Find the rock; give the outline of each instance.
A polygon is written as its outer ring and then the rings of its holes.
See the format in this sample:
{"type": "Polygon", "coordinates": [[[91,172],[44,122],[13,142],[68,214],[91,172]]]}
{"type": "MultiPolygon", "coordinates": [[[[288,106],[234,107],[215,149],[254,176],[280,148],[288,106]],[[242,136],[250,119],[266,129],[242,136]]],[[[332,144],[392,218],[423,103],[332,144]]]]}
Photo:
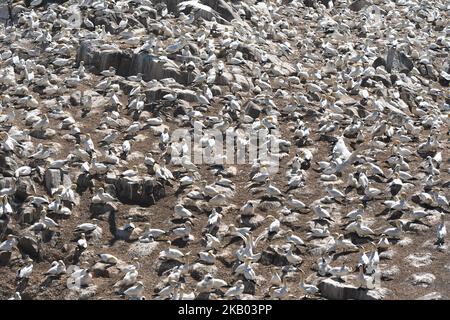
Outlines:
{"type": "Polygon", "coordinates": [[[396,253],[391,249],[388,250],[383,252],[382,251],[379,255],[380,259],[390,260],[394,257],[394,253],[396,253]]]}
{"type": "Polygon", "coordinates": [[[436,278],[433,274],[429,273],[418,273],[414,274],[410,277],[407,279],[414,285],[426,287],[430,285],[434,282],[436,278]]]}
{"type": "Polygon", "coordinates": [[[421,224],[414,223],[410,223],[408,226],[408,230],[418,232],[425,232],[430,229],[429,228],[428,226],[421,224]]]}
{"type": "Polygon", "coordinates": [[[380,266],[381,270],[381,279],[387,281],[395,279],[400,273],[400,270],[398,266],[394,265],[388,268],[380,266]]]}
{"type": "Polygon", "coordinates": [[[15,189],[15,178],[11,177],[2,177],[0,180],[0,190],[2,189],[9,188],[7,189],[11,188],[15,189]]]}
{"type": "Polygon", "coordinates": [[[294,212],[286,216],[284,215],[279,219],[282,224],[287,226],[291,228],[296,227],[299,223],[300,219],[302,215],[296,212],[294,212]]]}
{"type": "Polygon", "coordinates": [[[175,267],[182,265],[183,263],[180,262],[175,260],[166,260],[162,261],[160,260],[156,265],[155,267],[157,271],[158,275],[158,276],[162,276],[162,275],[164,272],[174,268],[175,267]]]}
{"type": "Polygon", "coordinates": [[[366,0],[355,0],[349,5],[349,9],[353,11],[357,12],[367,7],[370,3],[366,0]]]}
{"type": "Polygon", "coordinates": [[[222,94],[222,90],[219,86],[215,85],[214,84],[211,88],[211,91],[214,97],[223,95],[222,94]]]}
{"type": "Polygon", "coordinates": [[[249,101],[246,106],[245,109],[245,113],[255,119],[258,118],[262,110],[262,108],[253,102],[251,101],[249,101]]]}
{"type": "Polygon", "coordinates": [[[240,280],[243,280],[244,288],[244,289],[243,293],[253,295],[255,295],[256,291],[256,285],[254,282],[246,280],[244,276],[241,275],[239,276],[240,280]]]}
{"type": "Polygon", "coordinates": [[[259,258],[259,263],[266,266],[270,265],[281,266],[289,265],[289,263],[286,257],[278,252],[280,249],[277,248],[272,245],[269,245],[269,247],[263,251],[260,260],[259,258]]]}
{"type": "Polygon", "coordinates": [[[134,180],[124,177],[115,180],[114,184],[117,196],[120,201],[127,204],[138,204],[142,206],[148,206],[154,204],[165,195],[165,191],[164,186],[155,180],[151,178],[145,178],[141,180],[134,180]]]}
{"type": "Polygon", "coordinates": [[[5,152],[1,151],[0,152],[0,174],[1,174],[6,177],[13,177],[16,169],[18,168],[16,161],[11,157],[6,154],[5,152]]]}
{"type": "Polygon", "coordinates": [[[46,140],[51,138],[55,136],[58,133],[54,130],[49,128],[44,129],[46,130],[40,130],[42,129],[36,130],[32,130],[29,135],[37,139],[42,139],[46,140]]]}
{"type": "Polygon", "coordinates": [[[84,61],[86,66],[95,66],[97,74],[111,67],[115,68],[118,75],[126,77],[142,73],[144,81],[149,81],[154,79],[159,80],[166,78],[173,78],[177,82],[184,85],[188,85],[187,78],[187,72],[181,72],[176,64],[169,59],[163,60],[156,56],[151,55],[147,53],[141,53],[135,54],[131,52],[119,50],[115,51],[102,51],[95,41],[82,41],[78,49],[76,61],[78,65],[80,61],[84,61]]]}
{"type": "Polygon", "coordinates": [[[427,294],[416,299],[417,300],[441,300],[443,299],[442,295],[438,292],[432,292],[428,294],[427,294]]]}
{"type": "Polygon", "coordinates": [[[75,91],[70,95],[70,99],[69,100],[72,106],[79,106],[81,103],[81,92],[79,91],[75,91]]]}
{"type": "Polygon", "coordinates": [[[261,201],[257,206],[260,210],[267,212],[270,211],[272,212],[280,208],[281,206],[281,202],[277,201],[263,200],[265,201],[261,201]]]}
{"type": "Polygon", "coordinates": [[[13,253],[9,252],[2,251],[1,253],[0,251],[0,266],[7,266],[9,263],[10,259],[13,253]]]}
{"type": "Polygon", "coordinates": [[[45,172],[44,179],[44,183],[47,191],[49,195],[52,195],[62,183],[65,187],[70,187],[71,185],[71,181],[68,172],[58,169],[49,169],[45,172]]]}
{"type": "Polygon", "coordinates": [[[405,259],[410,265],[415,267],[418,268],[426,266],[431,264],[432,262],[432,257],[431,253],[415,253],[407,256],[405,259]]]}
{"type": "Polygon", "coordinates": [[[142,160],[144,159],[144,155],[143,153],[139,151],[137,151],[130,153],[127,157],[127,161],[137,161],[142,160]]]}
{"type": "Polygon", "coordinates": [[[153,251],[157,248],[158,244],[158,242],[150,242],[146,243],[136,242],[132,244],[131,244],[129,249],[128,250],[128,254],[132,257],[143,257],[151,255],[153,251]]]}
{"type": "Polygon", "coordinates": [[[81,288],[79,294],[79,300],[86,300],[96,296],[97,292],[97,286],[90,286],[86,288],[81,288]]]}
{"type": "Polygon", "coordinates": [[[31,225],[38,221],[40,217],[40,213],[31,205],[25,205],[21,207],[20,207],[18,211],[19,217],[19,222],[22,223],[26,223],[31,225]]]}
{"type": "Polygon", "coordinates": [[[163,125],[155,126],[150,126],[150,130],[154,136],[160,136],[162,132],[163,133],[165,129],[169,129],[170,128],[166,125],[162,124],[163,125]]]}
{"type": "Polygon", "coordinates": [[[216,75],[215,82],[214,82],[216,85],[227,86],[233,81],[233,76],[231,73],[227,72],[224,72],[220,75],[216,75]]]}
{"type": "Polygon", "coordinates": [[[21,202],[25,201],[26,198],[34,193],[35,188],[34,184],[30,178],[26,177],[21,177],[23,178],[19,179],[16,185],[15,197],[21,202]]]}
{"type": "Polygon", "coordinates": [[[24,237],[20,237],[18,243],[18,247],[22,253],[28,254],[31,258],[35,259],[39,257],[39,252],[40,252],[38,244],[36,240],[28,236],[22,236],[24,237]]]}
{"type": "Polygon", "coordinates": [[[410,238],[409,238],[406,237],[401,240],[397,242],[397,246],[398,245],[402,247],[408,246],[412,244],[413,242],[414,241],[410,238]]]}
{"type": "Polygon", "coordinates": [[[206,265],[199,263],[194,263],[196,264],[192,265],[192,270],[190,271],[190,275],[197,281],[201,281],[207,273],[213,275],[217,273],[218,269],[216,266],[212,265],[206,265]]]}
{"type": "Polygon", "coordinates": [[[405,54],[399,51],[393,46],[387,49],[387,54],[386,59],[379,57],[376,59],[372,65],[375,68],[379,66],[384,66],[386,70],[390,73],[394,72],[408,73],[414,68],[414,64],[405,54]]]}
{"type": "Polygon", "coordinates": [[[97,217],[106,214],[110,213],[117,212],[117,206],[113,203],[105,203],[107,204],[101,203],[91,203],[90,207],[91,217],[97,217]]]}
{"type": "Polygon", "coordinates": [[[251,216],[241,216],[239,220],[239,222],[240,226],[245,227],[249,227],[253,229],[257,228],[264,223],[265,219],[263,216],[258,214],[259,215],[251,216]]]}
{"type": "Polygon", "coordinates": [[[128,219],[132,218],[132,221],[140,222],[144,222],[149,221],[152,215],[152,213],[149,209],[145,208],[137,207],[132,207],[124,217],[124,218],[128,219]]]}
{"type": "Polygon", "coordinates": [[[322,296],[328,299],[335,300],[381,300],[391,293],[387,288],[379,288],[371,290],[361,289],[349,284],[343,283],[338,282],[329,278],[324,280],[319,283],[318,287],[322,296]]]}
{"type": "Polygon", "coordinates": [[[111,265],[100,262],[98,262],[92,267],[93,275],[96,277],[103,277],[108,278],[109,276],[108,267],[111,265]]]}

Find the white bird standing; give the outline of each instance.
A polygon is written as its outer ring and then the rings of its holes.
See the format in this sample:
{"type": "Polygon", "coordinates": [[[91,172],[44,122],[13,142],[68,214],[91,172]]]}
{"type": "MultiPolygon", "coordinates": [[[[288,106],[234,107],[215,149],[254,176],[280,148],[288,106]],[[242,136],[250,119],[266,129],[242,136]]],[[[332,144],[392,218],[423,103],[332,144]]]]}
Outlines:
{"type": "Polygon", "coordinates": [[[443,214],[441,214],[441,221],[438,225],[437,230],[437,243],[440,247],[441,246],[444,244],[446,235],[447,235],[447,232],[445,224],[445,215],[443,214]]]}

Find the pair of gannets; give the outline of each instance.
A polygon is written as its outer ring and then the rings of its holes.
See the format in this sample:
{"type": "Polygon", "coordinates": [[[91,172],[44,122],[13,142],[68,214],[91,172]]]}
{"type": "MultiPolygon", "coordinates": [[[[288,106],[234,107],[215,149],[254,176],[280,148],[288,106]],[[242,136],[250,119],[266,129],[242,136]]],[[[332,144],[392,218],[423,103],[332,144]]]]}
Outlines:
{"type": "Polygon", "coordinates": [[[57,260],[59,261],[53,261],[50,268],[49,268],[45,274],[46,275],[55,277],[60,275],[66,273],[66,267],[63,261],[61,260],[57,260]]]}
{"type": "Polygon", "coordinates": [[[356,217],[356,221],[352,222],[344,229],[348,232],[354,232],[358,234],[358,236],[362,237],[369,236],[374,234],[374,231],[368,227],[363,224],[363,220],[361,215],[357,215],[356,217]]]}
{"type": "Polygon", "coordinates": [[[252,259],[250,258],[246,258],[244,262],[242,263],[236,268],[234,272],[237,274],[242,274],[245,278],[246,279],[250,281],[256,281],[257,276],[255,271],[254,270],[251,265],[252,261],[252,259]]]}

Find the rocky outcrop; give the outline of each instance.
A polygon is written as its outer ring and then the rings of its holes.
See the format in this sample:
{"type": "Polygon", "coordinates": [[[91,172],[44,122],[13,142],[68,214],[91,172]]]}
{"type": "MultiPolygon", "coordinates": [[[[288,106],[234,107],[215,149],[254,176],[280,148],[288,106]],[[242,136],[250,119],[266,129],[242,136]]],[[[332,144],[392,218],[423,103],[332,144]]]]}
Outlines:
{"type": "MultiPolygon", "coordinates": [[[[118,75],[126,77],[132,75],[142,74],[144,80],[147,81],[154,79],[158,80],[166,78],[173,78],[177,82],[181,84],[188,84],[188,72],[181,72],[176,64],[170,60],[162,60],[156,56],[145,53],[141,53],[135,54],[127,50],[102,50],[92,41],[82,41],[78,50],[76,62],[84,61],[85,65],[95,67],[94,71],[98,73],[111,67],[115,68],[118,75]]],[[[193,79],[191,74],[191,79],[193,79]]]]}
{"type": "Polygon", "coordinates": [[[110,173],[106,181],[114,185],[117,198],[123,203],[128,204],[135,204],[143,206],[147,206],[155,204],[157,201],[165,196],[165,188],[161,183],[150,177],[145,177],[142,179],[133,179],[125,177],[116,177],[110,173]]]}
{"type": "Polygon", "coordinates": [[[17,164],[16,161],[9,156],[4,152],[0,152],[0,174],[1,174],[6,177],[10,177],[14,176],[14,173],[17,168],[17,164]]]}
{"type": "Polygon", "coordinates": [[[389,290],[384,288],[379,288],[371,290],[359,288],[349,284],[338,282],[332,279],[328,278],[319,283],[318,287],[322,296],[328,299],[337,300],[382,300],[389,294],[389,290]]]}
{"type": "Polygon", "coordinates": [[[60,185],[64,185],[66,187],[71,187],[71,180],[68,172],[65,171],[60,169],[49,169],[45,172],[44,179],[44,183],[48,194],[52,195],[57,189],[60,185]]]}
{"type": "Polygon", "coordinates": [[[392,46],[387,49],[387,53],[386,58],[378,57],[373,63],[373,67],[375,68],[379,66],[384,66],[386,70],[390,73],[394,71],[396,72],[409,73],[414,67],[414,65],[410,58],[409,58],[402,52],[396,49],[396,47],[392,46]]]}

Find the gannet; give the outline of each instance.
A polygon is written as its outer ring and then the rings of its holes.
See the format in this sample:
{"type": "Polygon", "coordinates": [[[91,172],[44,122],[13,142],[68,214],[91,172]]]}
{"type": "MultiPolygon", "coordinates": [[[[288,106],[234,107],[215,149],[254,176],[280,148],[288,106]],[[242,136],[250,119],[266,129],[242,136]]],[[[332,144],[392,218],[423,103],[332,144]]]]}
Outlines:
{"type": "Polygon", "coordinates": [[[186,219],[188,219],[192,217],[192,213],[181,204],[176,204],[174,207],[174,213],[177,218],[186,219]]]}
{"type": "Polygon", "coordinates": [[[308,237],[326,238],[326,237],[330,236],[330,231],[328,230],[328,226],[321,227],[315,226],[310,228],[310,232],[307,233],[308,237]]]}
{"type": "Polygon", "coordinates": [[[391,227],[386,229],[381,233],[387,236],[389,238],[393,238],[397,239],[401,238],[403,230],[402,229],[402,225],[401,221],[395,221],[395,226],[397,227],[391,227]]]}
{"type": "Polygon", "coordinates": [[[290,244],[289,243],[289,247],[287,248],[285,256],[288,261],[290,264],[295,266],[301,264],[303,260],[300,256],[295,255],[292,251],[292,248],[290,244]]]}
{"type": "Polygon", "coordinates": [[[377,247],[381,249],[388,249],[390,245],[389,241],[386,235],[381,235],[381,237],[378,243],[377,242],[377,247]]]}
{"type": "Polygon", "coordinates": [[[177,249],[171,248],[171,241],[167,241],[168,245],[169,243],[169,248],[168,248],[164,250],[159,253],[159,257],[160,259],[169,260],[174,260],[178,261],[183,262],[183,258],[186,256],[181,251],[177,249]]]}
{"type": "Polygon", "coordinates": [[[214,249],[218,250],[221,246],[221,244],[220,239],[208,233],[205,234],[206,240],[206,245],[205,250],[214,249]]]}
{"type": "Polygon", "coordinates": [[[277,267],[271,267],[271,272],[272,276],[269,282],[271,286],[281,286],[282,282],[282,280],[277,267]]]}
{"type": "Polygon", "coordinates": [[[43,210],[41,219],[42,223],[44,223],[47,228],[52,228],[59,227],[59,224],[57,223],[52,219],[48,217],[47,216],[47,211],[43,210]]]}
{"type": "Polygon", "coordinates": [[[270,219],[273,220],[269,226],[268,228],[268,232],[271,233],[278,233],[280,230],[280,221],[278,219],[271,215],[266,216],[266,219],[270,219]]]}
{"type": "Polygon", "coordinates": [[[329,197],[335,198],[342,199],[346,197],[345,194],[338,190],[329,186],[327,186],[326,189],[327,193],[331,196],[329,197]]]}
{"type": "Polygon", "coordinates": [[[245,238],[249,233],[250,233],[251,229],[250,227],[245,227],[237,228],[233,225],[235,224],[230,224],[228,228],[228,233],[234,236],[240,236],[245,238]]]}
{"type": "Polygon", "coordinates": [[[215,183],[218,185],[225,187],[227,187],[234,190],[234,186],[233,182],[229,179],[224,178],[223,176],[219,174],[217,177],[217,181],[215,183]]]}
{"type": "Polygon", "coordinates": [[[236,281],[235,285],[231,287],[225,292],[224,297],[229,298],[235,298],[240,299],[240,298],[244,291],[244,284],[242,280],[237,280],[239,281],[236,281]]]}
{"type": "Polygon", "coordinates": [[[352,221],[356,220],[357,216],[359,215],[363,216],[362,215],[364,212],[364,205],[359,203],[356,210],[353,210],[346,215],[346,218],[350,219],[352,221]]]}
{"type": "Polygon", "coordinates": [[[87,248],[88,244],[86,240],[85,233],[81,233],[80,236],[80,237],[77,241],[77,246],[78,250],[85,250],[87,248]]]}
{"type": "Polygon", "coordinates": [[[302,292],[306,294],[306,296],[310,295],[314,295],[319,292],[319,289],[314,285],[310,284],[306,284],[304,281],[304,276],[305,274],[303,270],[301,269],[299,269],[300,273],[300,279],[299,288],[300,288],[302,292]]]}
{"type": "Polygon", "coordinates": [[[172,233],[177,236],[182,238],[182,239],[186,241],[189,240],[193,240],[193,236],[191,235],[192,229],[193,224],[189,221],[187,221],[184,225],[183,227],[179,227],[172,230],[172,233]]]}
{"type": "Polygon", "coordinates": [[[275,288],[276,287],[271,287],[269,291],[270,296],[276,299],[282,299],[289,295],[289,289],[286,283],[286,279],[284,277],[279,287],[275,288]]]}
{"type": "Polygon", "coordinates": [[[200,261],[201,261],[208,264],[213,264],[215,263],[216,255],[213,253],[212,248],[211,250],[205,251],[200,251],[198,254],[200,261]]]}
{"type": "Polygon", "coordinates": [[[20,279],[26,279],[30,278],[31,275],[33,270],[33,261],[31,258],[27,257],[24,261],[25,265],[20,269],[18,270],[17,274],[17,278],[20,279]]]}
{"type": "Polygon", "coordinates": [[[144,287],[144,286],[143,282],[139,281],[135,283],[135,285],[131,287],[124,291],[124,295],[127,296],[132,299],[141,299],[143,295],[144,287]]]}
{"type": "MultiPolygon", "coordinates": [[[[139,262],[137,262],[137,267],[133,265],[132,265],[128,268],[127,269],[125,274],[123,278],[117,282],[115,283],[113,287],[117,288],[128,287],[134,285],[137,281],[138,274],[139,262]]],[[[137,261],[137,257],[133,259],[137,261]]]]}
{"type": "Polygon", "coordinates": [[[241,216],[253,216],[254,214],[254,205],[252,201],[247,201],[240,209],[241,216]]]}
{"type": "Polygon", "coordinates": [[[0,252],[10,252],[16,246],[17,242],[17,237],[11,234],[10,233],[7,237],[7,239],[0,244],[0,252]]]}
{"type": "Polygon", "coordinates": [[[143,233],[140,235],[139,240],[141,242],[149,242],[154,240],[167,233],[163,230],[159,229],[151,228],[149,223],[144,223],[145,227],[143,233]]]}
{"type": "Polygon", "coordinates": [[[360,288],[367,289],[374,289],[375,287],[374,282],[374,278],[373,276],[365,275],[363,269],[364,268],[360,268],[357,280],[358,281],[358,285],[360,288]]]}
{"type": "Polygon", "coordinates": [[[374,251],[371,252],[369,258],[369,262],[366,269],[367,271],[367,273],[371,274],[379,269],[378,268],[378,267],[380,260],[377,248],[377,244],[376,246],[372,241],[373,248],[374,246],[374,251]]]}
{"type": "Polygon", "coordinates": [[[340,266],[342,267],[333,267],[328,270],[329,274],[330,274],[333,276],[341,277],[346,275],[350,273],[352,270],[352,269],[344,265],[340,266]]]}
{"type": "Polygon", "coordinates": [[[9,300],[22,300],[22,298],[19,292],[15,292],[14,296],[8,299],[9,300]]]}
{"type": "Polygon", "coordinates": [[[306,209],[306,205],[301,201],[294,198],[292,194],[289,194],[288,197],[287,202],[289,206],[295,210],[301,210],[306,209]]]}
{"type": "Polygon", "coordinates": [[[111,254],[103,253],[104,254],[99,254],[99,255],[101,262],[102,262],[113,265],[117,264],[119,261],[119,259],[111,254]]]}
{"type": "Polygon", "coordinates": [[[176,284],[177,283],[173,281],[169,281],[169,284],[165,287],[160,290],[157,294],[156,300],[162,300],[166,299],[171,298],[174,293],[175,293],[176,284]]]}
{"type": "Polygon", "coordinates": [[[343,252],[350,251],[357,251],[358,249],[356,245],[352,243],[353,242],[349,239],[344,239],[344,235],[336,233],[337,238],[335,240],[334,245],[329,249],[332,251],[336,251],[336,254],[339,250],[343,250],[343,252]]]}
{"type": "Polygon", "coordinates": [[[66,273],[66,267],[63,261],[61,260],[57,260],[59,261],[53,261],[50,268],[45,274],[45,275],[54,276],[58,276],[64,273],[66,273]]]}
{"type": "Polygon", "coordinates": [[[440,247],[441,246],[444,244],[446,235],[447,235],[447,232],[445,224],[445,216],[442,212],[441,217],[441,222],[438,224],[437,229],[437,243],[440,247]]]}
{"type": "Polygon", "coordinates": [[[6,215],[7,214],[9,215],[13,213],[14,212],[8,200],[8,196],[7,195],[4,195],[0,196],[0,211],[1,213],[6,215]]]}
{"type": "Polygon", "coordinates": [[[316,216],[320,219],[328,219],[333,221],[329,212],[321,207],[320,205],[314,205],[313,204],[312,209],[316,216]]]}
{"type": "Polygon", "coordinates": [[[292,230],[288,230],[286,234],[286,239],[288,243],[292,243],[296,246],[303,246],[304,244],[303,240],[298,236],[293,234],[293,232],[292,230]]]}

